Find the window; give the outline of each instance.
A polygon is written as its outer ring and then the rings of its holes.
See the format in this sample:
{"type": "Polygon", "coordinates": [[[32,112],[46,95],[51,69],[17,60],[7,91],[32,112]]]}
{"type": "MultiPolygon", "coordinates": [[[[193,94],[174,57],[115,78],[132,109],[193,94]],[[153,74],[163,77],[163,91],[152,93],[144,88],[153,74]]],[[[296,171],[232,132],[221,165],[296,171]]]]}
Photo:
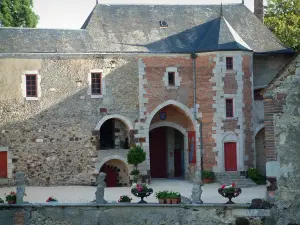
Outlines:
{"type": "Polygon", "coordinates": [[[37,97],[37,75],[35,74],[26,74],[26,97],[37,97]]]}
{"type": "Polygon", "coordinates": [[[226,57],[226,69],[228,70],[232,70],[233,68],[233,57],[226,57]]]}
{"type": "Polygon", "coordinates": [[[175,86],[175,73],[173,72],[168,72],[168,82],[169,86],[175,86]]]}
{"type": "Polygon", "coordinates": [[[233,113],[233,99],[226,99],[226,117],[228,118],[232,118],[234,116],[233,113]]]}
{"type": "Polygon", "coordinates": [[[91,73],[91,91],[92,95],[101,95],[101,80],[102,74],[100,73],[91,73]]]}
{"type": "Polygon", "coordinates": [[[167,22],[165,21],[159,21],[160,27],[163,28],[167,28],[168,26],[167,22]]]}

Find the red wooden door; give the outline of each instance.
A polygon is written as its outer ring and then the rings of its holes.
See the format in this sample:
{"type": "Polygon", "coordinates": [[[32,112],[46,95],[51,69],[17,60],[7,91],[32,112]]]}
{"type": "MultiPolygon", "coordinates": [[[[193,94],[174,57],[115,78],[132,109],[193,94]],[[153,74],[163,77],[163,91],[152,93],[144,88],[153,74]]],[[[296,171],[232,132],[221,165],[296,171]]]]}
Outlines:
{"type": "Polygon", "coordinates": [[[165,127],[161,127],[153,130],[149,132],[150,150],[150,167],[151,177],[156,178],[167,178],[167,161],[166,140],[166,131],[165,127]]]}
{"type": "Polygon", "coordinates": [[[174,152],[174,176],[177,177],[181,177],[182,173],[182,165],[181,160],[182,162],[181,154],[181,150],[179,149],[175,149],[174,152]]]}
{"type": "Polygon", "coordinates": [[[108,187],[116,187],[117,185],[117,172],[115,171],[111,168],[104,166],[103,166],[100,171],[101,172],[102,172],[106,173],[106,177],[105,179],[107,188],[108,187]]]}
{"type": "Polygon", "coordinates": [[[224,147],[225,163],[225,170],[228,171],[237,171],[237,154],[236,143],[234,142],[226,142],[228,143],[224,143],[224,147]]]}
{"type": "Polygon", "coordinates": [[[7,152],[0,152],[0,178],[7,178],[7,152]]]}

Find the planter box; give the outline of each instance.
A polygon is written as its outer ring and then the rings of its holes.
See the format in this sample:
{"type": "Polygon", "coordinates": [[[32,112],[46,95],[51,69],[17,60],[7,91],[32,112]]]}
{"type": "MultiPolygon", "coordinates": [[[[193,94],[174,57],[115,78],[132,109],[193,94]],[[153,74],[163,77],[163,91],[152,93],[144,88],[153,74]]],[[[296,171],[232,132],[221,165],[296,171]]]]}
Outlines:
{"type": "Polygon", "coordinates": [[[204,185],[205,184],[213,183],[214,181],[214,179],[212,178],[204,178],[203,181],[204,185]]]}

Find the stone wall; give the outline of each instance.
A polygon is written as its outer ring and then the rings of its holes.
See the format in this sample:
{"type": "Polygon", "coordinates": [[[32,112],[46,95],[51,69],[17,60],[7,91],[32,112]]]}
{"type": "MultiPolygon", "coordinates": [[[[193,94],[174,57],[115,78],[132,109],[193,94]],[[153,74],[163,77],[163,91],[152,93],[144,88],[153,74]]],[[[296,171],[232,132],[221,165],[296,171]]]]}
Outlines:
{"type": "Polygon", "coordinates": [[[99,161],[98,154],[96,150],[96,140],[93,132],[100,119],[107,115],[116,114],[124,116],[132,122],[138,118],[138,92],[131,92],[138,89],[138,82],[137,59],[133,57],[118,57],[101,56],[97,57],[81,58],[15,59],[0,59],[0,81],[1,85],[0,92],[0,146],[9,147],[9,153],[12,157],[14,171],[24,171],[27,175],[27,183],[31,185],[69,185],[73,184],[88,185],[94,180],[95,166],[99,161]],[[24,73],[36,69],[41,77],[41,96],[38,101],[30,101],[23,99],[21,91],[21,78],[24,73]],[[99,69],[103,71],[103,98],[93,98],[88,94],[89,84],[89,72],[94,69],[99,69]]]}
{"type": "Polygon", "coordinates": [[[43,205],[34,205],[10,207],[0,205],[0,224],[11,225],[99,225],[140,225],[144,224],[151,225],[178,225],[185,224],[194,225],[198,224],[213,225],[235,224],[240,225],[248,224],[255,225],[263,224],[263,220],[269,216],[269,210],[250,210],[247,205],[238,205],[225,207],[221,204],[186,205],[185,206],[173,205],[167,205],[161,206],[157,204],[153,205],[149,204],[144,205],[136,204],[119,204],[97,205],[90,204],[66,205],[57,205],[45,204],[43,205]],[[242,218],[249,223],[237,223],[242,218]]]}
{"type": "Polygon", "coordinates": [[[273,101],[280,103],[284,101],[284,105],[280,104],[280,114],[277,110],[272,113],[274,142],[276,158],[273,160],[272,164],[267,165],[267,176],[274,176],[277,180],[278,190],[272,195],[275,206],[272,211],[272,215],[273,219],[272,224],[280,225],[299,224],[300,218],[300,182],[299,178],[300,170],[300,153],[299,149],[300,143],[300,103],[299,101],[300,91],[299,87],[300,83],[300,54],[298,57],[285,68],[280,75],[271,85],[266,91],[265,95],[273,97],[273,101]]]}

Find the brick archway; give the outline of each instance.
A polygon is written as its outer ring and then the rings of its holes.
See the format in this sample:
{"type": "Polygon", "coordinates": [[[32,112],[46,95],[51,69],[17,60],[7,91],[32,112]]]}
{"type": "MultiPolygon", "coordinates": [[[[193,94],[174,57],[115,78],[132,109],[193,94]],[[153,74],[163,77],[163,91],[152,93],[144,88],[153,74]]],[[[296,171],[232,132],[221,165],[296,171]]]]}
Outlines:
{"type": "Polygon", "coordinates": [[[200,133],[199,128],[200,126],[196,119],[194,121],[194,116],[190,109],[185,105],[177,101],[173,100],[169,100],[167,101],[162,103],[155,108],[151,113],[147,115],[147,118],[143,126],[143,131],[140,131],[138,135],[139,138],[145,138],[145,142],[141,143],[142,146],[146,152],[147,156],[146,163],[146,167],[149,175],[150,169],[150,159],[149,138],[149,134],[151,123],[154,117],[160,110],[169,106],[171,106],[177,109],[181,113],[186,116],[192,125],[192,130],[195,131],[196,143],[196,161],[195,168],[192,169],[195,170],[200,170],[201,166],[201,162],[200,143],[200,133]]]}
{"type": "Polygon", "coordinates": [[[112,114],[114,115],[110,115],[102,117],[102,118],[97,124],[95,128],[95,131],[99,131],[101,127],[104,122],[110,119],[118,119],[120,120],[127,126],[128,130],[133,130],[133,125],[131,121],[125,117],[121,115],[117,114],[112,114]]]}

